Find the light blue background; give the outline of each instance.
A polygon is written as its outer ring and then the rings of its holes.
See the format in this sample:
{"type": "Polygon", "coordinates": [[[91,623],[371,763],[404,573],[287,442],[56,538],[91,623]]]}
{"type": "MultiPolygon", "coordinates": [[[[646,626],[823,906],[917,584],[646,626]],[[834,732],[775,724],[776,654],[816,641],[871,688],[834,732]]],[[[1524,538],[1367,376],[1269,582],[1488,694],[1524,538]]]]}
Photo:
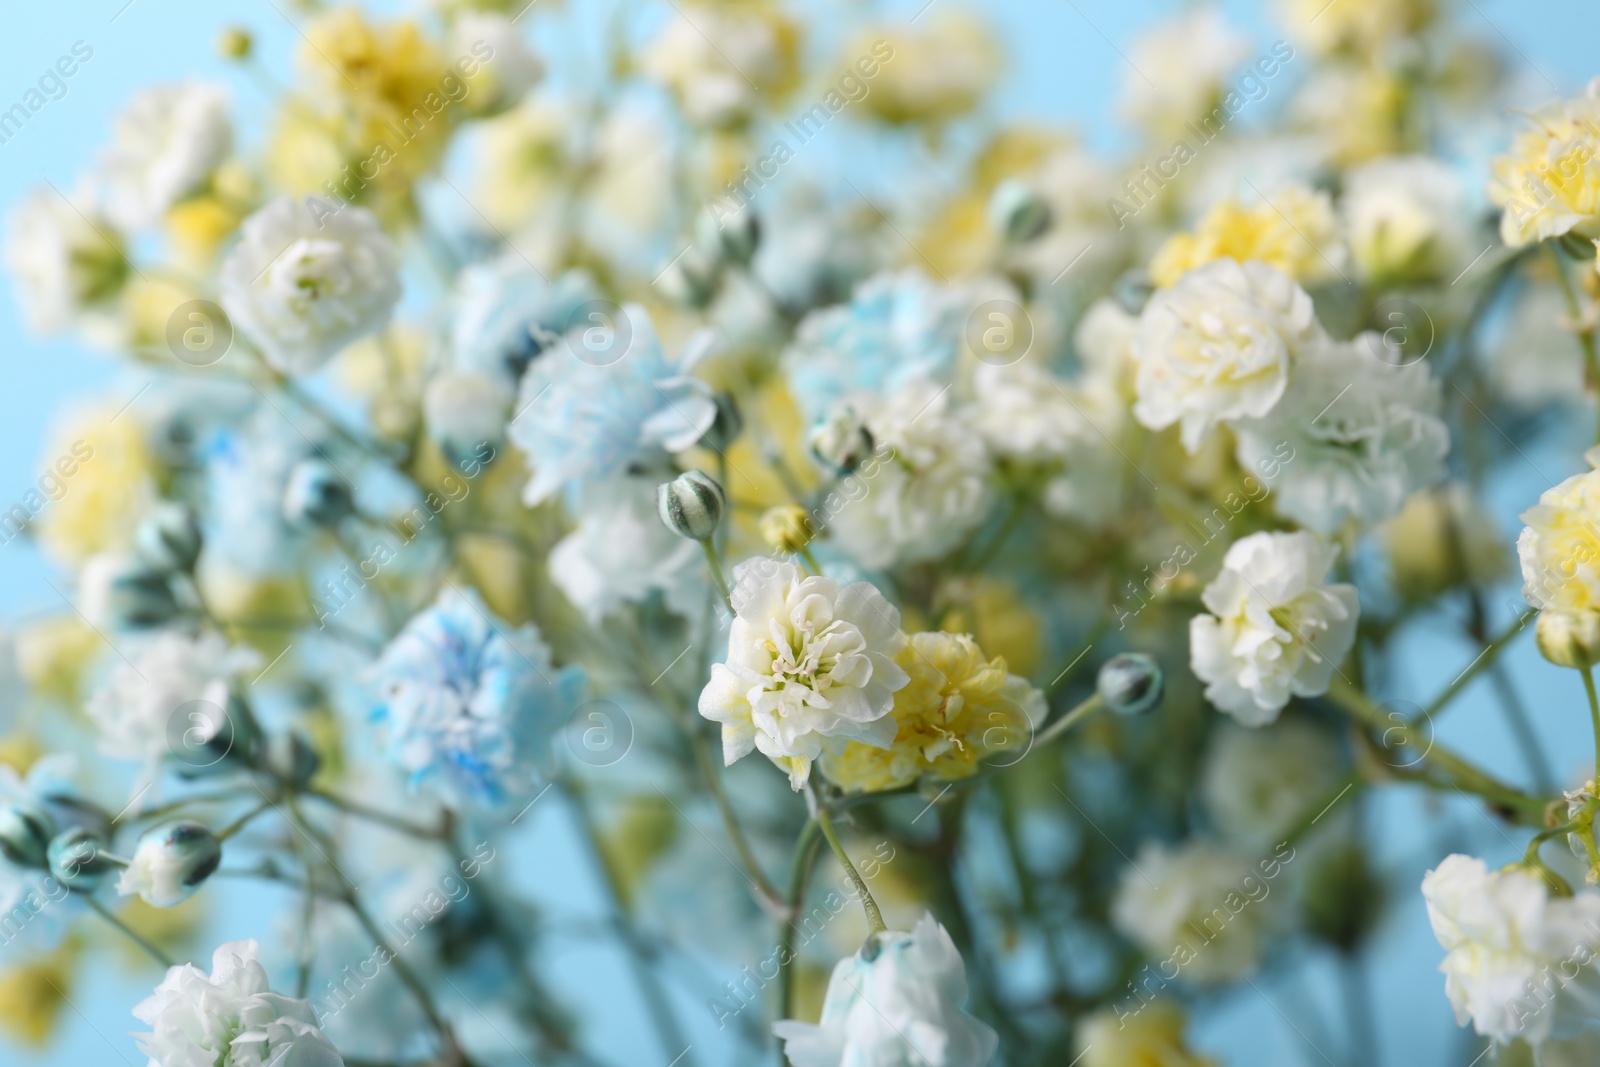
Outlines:
{"type": "MultiPolygon", "coordinates": [[[[214,57],[213,40],[223,22],[236,20],[252,29],[266,64],[282,79],[297,41],[283,2],[171,0],[65,0],[10,5],[0,49],[0,110],[18,98],[77,40],[93,46],[95,56],[69,82],[68,95],[51,103],[0,149],[0,205],[8,206],[45,178],[66,190],[104,145],[111,115],[140,85],[192,75],[219,78],[233,86],[245,135],[258,135],[267,100],[256,83],[214,57]]],[[[1369,812],[1373,821],[1390,827],[1380,860],[1399,898],[1370,960],[1384,1064],[1465,1067],[1476,1053],[1454,1029],[1435,968],[1440,952],[1429,933],[1416,890],[1421,873],[1441,856],[1441,840],[1502,862],[1512,857],[1513,843],[1469,805],[1445,805],[1442,819],[1405,791],[1387,791],[1369,812]]],[[[1070,123],[1106,152],[1122,147],[1112,105],[1128,70],[1118,53],[1142,27],[1179,4],[1120,0],[1005,0],[982,6],[1005,41],[1009,67],[997,104],[1000,113],[1070,123]]],[[[62,405],[73,397],[107,390],[121,373],[115,361],[85,352],[69,338],[36,339],[22,329],[14,301],[1,297],[0,501],[16,500],[36,477],[46,434],[62,405]]],[[[1332,982],[1325,966],[1298,990],[1273,976],[1227,996],[1198,1028],[1198,1043],[1232,1065],[1349,1063],[1332,982]]],[[[1600,6],[1590,1],[1467,0],[1461,23],[1507,49],[1512,66],[1535,65],[1528,105],[1552,95],[1544,78],[1572,94],[1600,70],[1600,6]]],[[[130,1065],[142,1062],[126,1032],[136,1027],[127,1009],[148,992],[153,974],[107,971],[83,975],[58,1041],[41,1057],[0,1045],[0,1062],[66,1067],[117,1062],[106,1042],[130,1065]]],[[[1558,772],[1568,779],[1586,766],[1588,743],[1577,678],[1542,664],[1524,637],[1509,658],[1558,772]]],[[[653,1064],[639,1009],[612,953],[576,952],[562,961],[562,988],[609,1013],[599,1047],[616,1063],[653,1064]]],[[[527,836],[537,843],[540,896],[569,910],[584,910],[595,897],[590,869],[558,810],[529,818],[527,836]]],[[[1523,780],[1522,766],[1494,707],[1480,686],[1450,716],[1441,736],[1512,780],[1523,780]]],[[[1511,466],[1493,489],[1496,517],[1510,536],[1516,516],[1546,486],[1534,465],[1556,479],[1577,470],[1578,437],[1530,451],[1529,463],[1511,466]]],[[[1472,655],[1441,628],[1409,635],[1411,675],[1396,696],[1422,701],[1456,674],[1472,655]]],[[[39,556],[19,541],[0,553],[5,617],[60,606],[39,556]]],[[[1268,4],[1225,3],[1230,19],[1265,42],[1275,39],[1268,4]]],[[[235,917],[218,924],[217,937],[270,933],[235,906],[235,917]]],[[[710,1023],[703,1006],[685,998],[680,1005],[692,1039],[710,1023]]],[[[530,15],[548,46],[559,37],[548,20],[573,17],[537,9],[530,15]]],[[[567,0],[590,26],[606,21],[590,0],[567,0]]],[[[652,21],[671,13],[664,2],[630,6],[652,21]]],[[[1498,599],[1504,617],[1515,588],[1498,599]]],[[[914,13],[922,0],[892,7],[914,13]]]]}

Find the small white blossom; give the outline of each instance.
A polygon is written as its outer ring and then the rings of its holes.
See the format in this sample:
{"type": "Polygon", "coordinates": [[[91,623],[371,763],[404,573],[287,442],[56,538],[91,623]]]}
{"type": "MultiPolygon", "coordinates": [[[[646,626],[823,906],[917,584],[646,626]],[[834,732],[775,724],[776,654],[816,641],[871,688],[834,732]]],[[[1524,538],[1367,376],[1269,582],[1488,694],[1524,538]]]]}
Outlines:
{"type": "Polygon", "coordinates": [[[548,558],[551,579],[590,622],[596,624],[630,604],[639,604],[659,590],[669,610],[687,618],[697,618],[705,608],[706,586],[702,548],[695,542],[679,536],[662,524],[656,509],[656,479],[621,476],[586,490],[576,529],[553,547],[548,558]]]}
{"type": "Polygon", "coordinates": [[[89,698],[86,711],[100,731],[100,748],[106,755],[131,760],[158,759],[170,752],[173,744],[189,748],[199,741],[208,741],[225,726],[231,680],[262,663],[261,657],[251,649],[231,646],[216,633],[193,637],[172,631],[162,631],[138,648],[129,647],[131,660],[120,662],[107,682],[89,698]]]}
{"type": "Polygon", "coordinates": [[[1133,349],[1137,364],[1135,418],[1153,430],[1179,423],[1185,449],[1196,452],[1203,438],[1219,423],[1269,413],[1287,389],[1291,364],[1299,351],[1322,336],[1309,295],[1291,279],[1268,264],[1219,259],[1188,273],[1173,286],[1157,293],[1143,311],[1133,349]]]}
{"type": "Polygon", "coordinates": [[[392,245],[371,212],[324,198],[308,197],[301,203],[285,196],[274,200],[243,222],[241,240],[221,268],[221,304],[234,323],[276,369],[289,374],[310,374],[349,344],[385,328],[401,293],[398,258],[392,245]]]}
{"type": "Polygon", "coordinates": [[[172,967],[152,995],[134,1007],[133,1014],[152,1031],[134,1036],[154,1067],[343,1067],[342,1056],[317,1026],[310,1003],[271,992],[265,970],[257,960],[259,948],[255,940],[226,942],[215,951],[209,976],[192,964],[172,967]]]}
{"type": "Polygon", "coordinates": [[[4,251],[6,267],[17,287],[19,308],[31,332],[46,334],[61,330],[89,315],[96,320],[90,324],[102,335],[115,329],[105,320],[130,271],[121,236],[107,219],[97,218],[85,195],[75,193],[71,201],[53,189],[38,189],[28,195],[9,213],[4,251]]]}
{"type": "Polygon", "coordinates": [[[128,867],[122,871],[117,886],[118,893],[125,896],[135,894],[153,907],[170,908],[186,900],[218,867],[222,853],[220,841],[205,827],[193,822],[181,822],[154,828],[141,835],[128,867]]]}
{"type": "Polygon", "coordinates": [[[1308,533],[1260,533],[1249,536],[1229,547],[1222,572],[1203,592],[1202,602],[1209,612],[1191,620],[1191,667],[1206,685],[1205,698],[1246,726],[1260,726],[1275,720],[1292,695],[1306,697],[1324,694],[1338,665],[1353,646],[1359,609],[1355,586],[1344,584],[1325,584],[1339,550],[1308,533]]]}
{"type": "Polygon", "coordinates": [[[134,231],[156,223],[169,208],[197,191],[233,148],[227,89],[220,85],[192,82],[154,86],[136,95],[116,121],[112,144],[100,167],[109,215],[121,226],[134,231]]]}
{"type": "Polygon", "coordinates": [[[1134,42],[1130,61],[1133,71],[1125,80],[1122,110],[1135,123],[1167,129],[1180,127],[1184,121],[1197,120],[1222,103],[1227,81],[1250,56],[1250,39],[1225,23],[1217,8],[1197,7],[1182,15],[1161,23],[1134,42]]]}
{"type": "Polygon", "coordinates": [[[1229,723],[1215,733],[1201,771],[1200,794],[1210,818],[1227,838],[1255,848],[1272,848],[1298,820],[1314,812],[1338,780],[1339,756],[1330,733],[1306,721],[1292,718],[1253,730],[1229,723]]]}
{"type": "Polygon", "coordinates": [[[1442,161],[1423,156],[1401,156],[1373,160],[1347,174],[1343,204],[1351,253],[1363,274],[1380,282],[1449,278],[1467,251],[1467,216],[1462,189],[1453,169],[1442,161]]]}
{"type": "Polygon", "coordinates": [[[489,55],[469,81],[470,104],[478,115],[497,111],[516,103],[544,74],[543,62],[529,48],[511,19],[499,12],[464,11],[457,15],[452,26],[452,53],[460,57],[489,55]]]}
{"type": "Polygon", "coordinates": [[[784,1041],[784,1052],[793,1067],[984,1067],[995,1055],[999,1039],[991,1027],[964,1011],[968,991],[963,960],[946,930],[926,913],[912,932],[875,933],[858,953],[841,960],[833,969],[818,1025],[785,1019],[774,1024],[774,1033],[784,1041]]]}
{"type": "Polygon", "coordinates": [[[757,558],[736,567],[733,601],[737,613],[731,625],[727,661],[713,666],[711,678],[699,697],[699,713],[721,724],[725,763],[730,764],[757,749],[788,772],[793,789],[801,789],[826,745],[836,750],[853,740],[887,749],[896,737],[897,723],[890,715],[894,692],[908,684],[909,676],[893,659],[907,641],[899,626],[899,613],[870,582],[856,582],[842,588],[832,578],[804,575],[795,565],[757,558]]]}

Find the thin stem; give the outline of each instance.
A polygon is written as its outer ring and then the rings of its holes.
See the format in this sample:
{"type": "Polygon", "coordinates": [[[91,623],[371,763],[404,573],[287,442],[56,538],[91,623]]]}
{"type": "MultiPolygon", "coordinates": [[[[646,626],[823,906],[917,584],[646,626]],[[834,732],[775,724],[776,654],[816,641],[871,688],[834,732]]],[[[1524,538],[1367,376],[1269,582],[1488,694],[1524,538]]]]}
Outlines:
{"type": "Polygon", "coordinates": [[[887,932],[887,928],[880,911],[867,886],[840,843],[826,807],[818,806],[817,820],[825,838],[859,895],[870,926],[873,933],[887,932]]]}
{"type": "Polygon", "coordinates": [[[701,542],[715,586],[730,614],[736,614],[726,579],[719,561],[717,552],[710,538],[701,541],[701,542]]]}
{"type": "Polygon", "coordinates": [[[1063,715],[1038,735],[1035,740],[1034,747],[1046,745],[1068,731],[1075,725],[1105,708],[1105,702],[1100,694],[1096,692],[1063,715]]]}
{"type": "Polygon", "coordinates": [[[799,553],[813,575],[821,576],[824,572],[822,567],[816,559],[808,544],[799,548],[799,553]]]}
{"type": "Polygon", "coordinates": [[[794,1018],[793,989],[795,922],[802,909],[806,888],[822,838],[820,823],[816,820],[808,820],[796,844],[792,859],[787,899],[791,919],[782,924],[780,932],[780,969],[776,1009],[778,1019],[794,1018]]]}
{"type": "Polygon", "coordinates": [[[1537,613],[1531,609],[1522,614],[1486,645],[1475,660],[1411,721],[1412,727],[1430,721],[1455,699],[1482,671],[1493,665],[1504,650],[1525,627],[1528,621],[1537,613]]]}
{"type": "Polygon", "coordinates": [[[1555,779],[1526,710],[1503,664],[1497,662],[1489,670],[1489,678],[1499,697],[1502,710],[1528,766],[1536,789],[1545,796],[1555,791],[1555,779]]]}
{"type": "Polygon", "coordinates": [[[1339,965],[1342,996],[1351,1025],[1351,1062],[1369,1065],[1377,1064],[1377,1032],[1372,1010],[1371,991],[1362,958],[1358,953],[1345,953],[1339,965]]]}
{"type": "Polygon", "coordinates": [[[781,919],[787,919],[787,909],[776,888],[767,877],[757,860],[722,784],[718,770],[712,760],[704,734],[690,722],[686,727],[700,772],[718,808],[728,835],[747,876],[756,890],[761,903],[770,914],[781,919]]]}
{"type": "Polygon", "coordinates": [[[1590,708],[1591,722],[1594,738],[1596,765],[1595,776],[1600,779],[1600,700],[1597,696],[1596,686],[1592,667],[1586,667],[1582,672],[1586,692],[1590,708]]]}
{"type": "MultiPolygon", "coordinates": [[[[1587,384],[1590,390],[1600,398],[1600,354],[1596,347],[1594,326],[1586,323],[1575,292],[1560,254],[1555,249],[1553,245],[1546,243],[1545,248],[1551,259],[1573,324],[1574,332],[1584,353],[1587,384]]],[[[1596,442],[1600,444],[1600,428],[1597,428],[1596,442]]]]}
{"type": "Polygon", "coordinates": [[[443,831],[383,811],[320,789],[307,789],[304,794],[329,804],[350,815],[371,821],[424,840],[438,841],[444,839],[443,831]]]}
{"type": "Polygon", "coordinates": [[[108,923],[117,929],[161,965],[168,968],[174,966],[175,962],[158,947],[135,931],[90,894],[83,894],[81,898],[108,923]]]}
{"type": "Polygon", "coordinates": [[[239,817],[220,830],[214,835],[219,842],[225,841],[240,831],[252,820],[275,805],[269,800],[263,802],[239,817]]]}

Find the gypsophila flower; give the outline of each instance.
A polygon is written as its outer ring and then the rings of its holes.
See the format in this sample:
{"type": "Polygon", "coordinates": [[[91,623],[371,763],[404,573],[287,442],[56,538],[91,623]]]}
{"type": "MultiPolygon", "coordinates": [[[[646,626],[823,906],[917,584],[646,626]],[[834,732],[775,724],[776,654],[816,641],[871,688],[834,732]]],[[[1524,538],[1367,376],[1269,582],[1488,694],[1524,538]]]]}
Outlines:
{"type": "Polygon", "coordinates": [[[1394,516],[1411,493],[1443,479],[1450,435],[1442,419],[1442,393],[1424,361],[1407,362],[1376,333],[1366,333],[1347,343],[1322,339],[1302,350],[1289,392],[1267,417],[1242,421],[1238,427],[1238,458],[1245,469],[1256,469],[1288,444],[1294,457],[1275,486],[1274,507],[1278,513],[1324,535],[1332,535],[1349,520],[1367,526],[1394,516]]]}
{"type": "Polygon", "coordinates": [[[1524,597],[1534,607],[1566,612],[1600,612],[1600,450],[1591,450],[1589,457],[1595,469],[1571,477],[1541,494],[1538,504],[1522,513],[1521,520],[1527,524],[1519,537],[1517,546],[1524,582],[1524,597]]]}
{"type": "Polygon", "coordinates": [[[1191,669],[1207,685],[1205,697],[1244,726],[1259,726],[1273,721],[1292,696],[1316,696],[1326,692],[1335,670],[1353,645],[1359,608],[1355,586],[1326,583],[1338,550],[1310,533],[1255,533],[1233,544],[1225,556],[1222,573],[1206,587],[1201,599],[1210,614],[1197,615],[1190,624],[1191,669]]]}
{"type": "Polygon", "coordinates": [[[383,731],[388,758],[407,775],[413,788],[428,790],[452,806],[475,805],[493,809],[526,793],[545,771],[541,763],[551,736],[581,699],[586,686],[585,673],[575,665],[557,669],[537,629],[531,625],[512,628],[493,617],[476,592],[447,585],[433,605],[414,615],[365,675],[375,695],[370,715],[383,731]]]}
{"type": "Polygon", "coordinates": [[[1135,42],[1130,59],[1133,71],[1125,80],[1121,109],[1130,120],[1163,133],[1181,128],[1184,122],[1197,120],[1222,103],[1226,83],[1249,56],[1250,40],[1225,23],[1218,9],[1200,5],[1146,33],[1135,42]]]}
{"type": "Polygon", "coordinates": [[[170,908],[189,898],[196,890],[219,866],[222,854],[221,842],[206,828],[192,821],[154,827],[142,835],[127,867],[122,871],[116,888],[121,896],[136,894],[147,903],[158,908],[170,908]]]}
{"type": "Polygon", "coordinates": [[[926,913],[911,933],[887,932],[873,934],[859,952],[840,961],[831,974],[819,1024],[782,1019],[772,1029],[784,1043],[784,1053],[793,1067],[841,1067],[858,1064],[879,1067],[985,1067],[995,1055],[999,1038],[989,1026],[964,1011],[968,993],[964,964],[946,929],[926,913]]]}
{"type": "Polygon", "coordinates": [[[1221,259],[1197,269],[1153,297],[1143,312],[1133,350],[1138,364],[1134,416],[1146,427],[1162,429],[1178,423],[1185,448],[1193,454],[1217,423],[1269,413],[1287,389],[1291,364],[1300,352],[1323,337],[1308,294],[1280,271],[1263,263],[1221,259]]]}
{"type": "Polygon", "coordinates": [[[668,608],[689,619],[704,611],[707,588],[702,551],[697,543],[677,535],[661,523],[656,506],[656,479],[645,477],[621,477],[595,484],[585,493],[576,528],[550,550],[549,561],[551,579],[592,624],[618,612],[627,605],[643,603],[651,594],[659,592],[668,608]]]}
{"type": "Polygon", "coordinates": [[[1296,717],[1253,729],[1228,723],[1215,735],[1204,761],[1200,781],[1200,794],[1208,814],[1221,832],[1231,840],[1253,848],[1269,850],[1302,818],[1316,814],[1316,808],[1336,784],[1339,772],[1339,752],[1329,732],[1296,717]]]}
{"type": "Polygon", "coordinates": [[[343,1067],[343,1058],[318,1027],[309,1002],[271,992],[265,970],[257,960],[260,948],[254,940],[226,942],[215,950],[209,975],[192,964],[171,967],[152,995],[135,1006],[132,1013],[152,1031],[134,1036],[154,1067],[343,1067]]]}
{"type": "Polygon", "coordinates": [[[793,789],[801,789],[826,746],[837,750],[850,740],[887,748],[896,737],[897,723],[890,714],[895,692],[909,683],[908,675],[894,660],[907,641],[899,629],[899,613],[871,583],[859,582],[844,586],[824,576],[807,576],[792,564],[757,558],[735,568],[732,598],[735,609],[725,662],[715,664],[697,705],[701,716],[721,724],[724,758],[728,765],[757,749],[788,773],[793,789]]]}
{"type": "Polygon", "coordinates": [[[243,222],[240,241],[220,270],[221,304],[240,332],[259,348],[271,366],[287,374],[310,374],[349,344],[386,327],[401,293],[397,253],[370,211],[325,198],[307,197],[301,202],[280,196],[243,222]]]}
{"type": "Polygon", "coordinates": [[[1579,98],[1551,103],[1529,115],[1529,127],[1515,136],[1509,153],[1493,159],[1487,193],[1491,202],[1504,209],[1500,225],[1501,239],[1512,248],[1572,232],[1586,238],[1600,238],[1600,102],[1600,79],[1594,80],[1579,98]]]}
{"type": "Polygon", "coordinates": [[[232,128],[229,116],[229,95],[223,86],[192,81],[152,87],[137,94],[118,118],[111,146],[101,164],[108,214],[121,227],[134,231],[153,224],[173,205],[197,192],[232,149],[232,128]]]}
{"type": "Polygon", "coordinates": [[[1191,1051],[1184,1040],[1185,1016],[1177,1001],[1165,999],[1147,1001],[1140,997],[1135,1008],[1115,1007],[1097,1011],[1080,1020],[1078,1027],[1081,1067],[1129,1067],[1133,1065],[1156,1067],[1217,1067],[1217,1061],[1191,1051]]]}
{"type": "Polygon", "coordinates": [[[1230,258],[1242,263],[1260,260],[1297,282],[1306,285],[1339,277],[1346,253],[1338,238],[1337,221],[1329,195],[1294,183],[1275,190],[1248,207],[1230,200],[1214,205],[1198,223],[1194,232],[1174,234],[1150,260],[1151,282],[1162,287],[1174,285],[1188,272],[1216,260],[1230,258]]]}
{"type": "Polygon", "coordinates": [[[89,326],[96,340],[112,329],[102,320],[110,305],[121,292],[131,270],[121,236],[107,219],[98,219],[89,199],[80,191],[69,196],[54,189],[41,189],[30,194],[8,214],[4,253],[6,266],[18,289],[18,304],[29,329],[41,335],[56,332],[76,323],[89,326]]]}
{"type": "Polygon", "coordinates": [[[519,256],[510,253],[486,264],[468,266],[457,280],[456,309],[450,332],[454,365],[460,370],[495,376],[513,391],[531,362],[560,340],[570,327],[588,328],[592,321],[573,321],[582,305],[600,298],[591,278],[583,271],[570,271],[549,282],[519,256]]]}
{"type": "Polygon", "coordinates": [[[1455,172],[1444,162],[1425,156],[1397,156],[1374,160],[1349,172],[1342,204],[1351,252],[1358,268],[1366,277],[1382,283],[1423,282],[1451,277],[1468,255],[1468,232],[1463,192],[1455,172]]]}

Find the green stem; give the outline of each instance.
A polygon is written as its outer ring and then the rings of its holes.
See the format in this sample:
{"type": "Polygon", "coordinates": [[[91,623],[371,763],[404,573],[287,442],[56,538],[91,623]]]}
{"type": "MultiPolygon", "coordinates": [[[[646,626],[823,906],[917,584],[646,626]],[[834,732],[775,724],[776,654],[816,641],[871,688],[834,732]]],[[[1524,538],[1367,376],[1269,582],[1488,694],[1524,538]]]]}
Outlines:
{"type": "Polygon", "coordinates": [[[870,926],[873,933],[887,932],[887,928],[880,911],[867,886],[840,843],[826,807],[818,806],[817,820],[825,838],[859,895],[870,926]]]}
{"type": "Polygon", "coordinates": [[[214,835],[219,842],[225,841],[236,834],[255,818],[274,806],[270,800],[262,803],[239,817],[220,830],[214,835]]]}
{"type": "Polygon", "coordinates": [[[1524,612],[1484,647],[1478,658],[1427,705],[1410,723],[1414,727],[1431,720],[1447,706],[1483,671],[1495,663],[1502,652],[1523,630],[1536,611],[1531,609],[1524,612]]]}
{"type": "Polygon", "coordinates": [[[776,888],[767,877],[757,860],[722,784],[718,769],[713,762],[704,734],[690,722],[686,727],[700,772],[717,806],[726,830],[747,876],[756,890],[764,909],[774,916],[782,918],[787,910],[776,888]]]}
{"type": "Polygon", "coordinates": [[[108,923],[118,930],[161,965],[169,968],[175,965],[174,961],[159,948],[139,934],[113,913],[102,903],[89,894],[82,894],[81,898],[108,923]]]}
{"type": "Polygon", "coordinates": [[[820,823],[816,820],[808,820],[796,844],[792,859],[787,899],[790,915],[789,921],[783,923],[780,930],[780,969],[776,1009],[778,1018],[787,1019],[794,1017],[793,993],[795,963],[793,949],[796,930],[795,924],[802,910],[806,888],[822,838],[820,823]]]}
{"type": "Polygon", "coordinates": [[[419,823],[379,810],[320,789],[307,789],[304,794],[322,801],[350,815],[380,824],[403,833],[425,840],[436,841],[443,840],[445,836],[440,829],[427,827],[419,823]]]}
{"type": "MultiPolygon", "coordinates": [[[[1584,324],[1584,316],[1564,263],[1552,244],[1546,242],[1545,247],[1550,257],[1571,318],[1575,334],[1584,353],[1587,385],[1600,399],[1600,352],[1597,352],[1594,326],[1584,324]]],[[[1600,443],[1600,427],[1597,427],[1596,443],[1600,443]]]]}
{"type": "Polygon", "coordinates": [[[730,614],[737,614],[732,601],[730,591],[719,560],[717,552],[710,538],[700,541],[715,585],[730,614]]]}
{"type": "Polygon", "coordinates": [[[1096,692],[1063,715],[1043,731],[1036,737],[1034,747],[1046,745],[1068,731],[1075,725],[1105,708],[1105,700],[1096,692]]]}
{"type": "Polygon", "coordinates": [[[1596,767],[1595,776],[1600,780],[1600,700],[1597,696],[1596,686],[1592,667],[1586,667],[1582,672],[1585,688],[1589,703],[1592,729],[1594,736],[1596,767]]]}

